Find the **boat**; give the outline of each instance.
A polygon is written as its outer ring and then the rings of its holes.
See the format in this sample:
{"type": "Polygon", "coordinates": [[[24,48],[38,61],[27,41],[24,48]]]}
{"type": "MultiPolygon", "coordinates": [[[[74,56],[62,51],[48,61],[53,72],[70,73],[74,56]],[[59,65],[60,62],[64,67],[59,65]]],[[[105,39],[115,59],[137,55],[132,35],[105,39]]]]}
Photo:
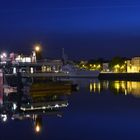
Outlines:
{"type": "Polygon", "coordinates": [[[81,69],[75,66],[70,64],[65,64],[67,65],[62,66],[62,72],[64,72],[67,76],[72,77],[80,77],[78,78],[82,77],[80,78],[85,77],[92,77],[97,78],[99,76],[100,72],[99,70],[91,70],[93,71],[85,69],[81,69]]]}

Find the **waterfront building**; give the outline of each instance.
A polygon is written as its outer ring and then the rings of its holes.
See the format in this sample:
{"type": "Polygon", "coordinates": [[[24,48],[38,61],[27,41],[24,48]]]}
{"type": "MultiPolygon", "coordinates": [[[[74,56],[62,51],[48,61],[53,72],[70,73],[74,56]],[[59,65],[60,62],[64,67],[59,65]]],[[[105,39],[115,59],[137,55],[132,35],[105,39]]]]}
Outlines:
{"type": "Polygon", "coordinates": [[[140,57],[135,57],[130,60],[127,60],[127,72],[130,73],[140,72],[140,57]]]}
{"type": "Polygon", "coordinates": [[[109,63],[103,63],[102,66],[102,71],[105,72],[109,72],[109,63]]]}
{"type": "Polygon", "coordinates": [[[1,65],[5,65],[8,66],[4,69],[7,69],[8,73],[12,73],[16,74],[18,71],[23,72],[31,73],[38,72],[60,72],[62,70],[62,66],[63,64],[62,60],[47,59],[37,60],[36,59],[36,54],[33,52],[32,54],[27,56],[27,55],[11,53],[9,55],[4,53],[1,56],[1,62],[0,60],[1,65]]]}

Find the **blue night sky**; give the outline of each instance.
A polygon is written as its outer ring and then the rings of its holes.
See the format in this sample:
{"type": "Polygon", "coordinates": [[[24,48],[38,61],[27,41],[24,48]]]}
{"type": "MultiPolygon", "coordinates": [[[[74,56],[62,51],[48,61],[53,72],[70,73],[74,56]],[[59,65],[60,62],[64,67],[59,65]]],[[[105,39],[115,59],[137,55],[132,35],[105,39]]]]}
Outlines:
{"type": "Polygon", "coordinates": [[[45,56],[56,58],[61,56],[61,51],[64,47],[66,52],[70,59],[86,59],[102,57],[105,58],[111,58],[117,55],[128,57],[140,55],[139,51],[140,49],[140,0],[68,0],[29,0],[20,1],[18,0],[1,0],[0,5],[0,48],[2,52],[4,50],[20,52],[29,53],[36,42],[41,42],[45,56]]]}

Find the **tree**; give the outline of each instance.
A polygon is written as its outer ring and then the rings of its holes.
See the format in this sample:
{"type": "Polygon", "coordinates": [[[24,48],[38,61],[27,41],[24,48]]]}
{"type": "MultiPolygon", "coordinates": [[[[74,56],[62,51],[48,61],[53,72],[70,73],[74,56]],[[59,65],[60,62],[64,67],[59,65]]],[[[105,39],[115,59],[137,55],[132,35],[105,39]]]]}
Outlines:
{"type": "Polygon", "coordinates": [[[125,59],[117,56],[115,57],[110,61],[109,66],[110,69],[116,72],[125,72],[126,70],[125,59]]]}

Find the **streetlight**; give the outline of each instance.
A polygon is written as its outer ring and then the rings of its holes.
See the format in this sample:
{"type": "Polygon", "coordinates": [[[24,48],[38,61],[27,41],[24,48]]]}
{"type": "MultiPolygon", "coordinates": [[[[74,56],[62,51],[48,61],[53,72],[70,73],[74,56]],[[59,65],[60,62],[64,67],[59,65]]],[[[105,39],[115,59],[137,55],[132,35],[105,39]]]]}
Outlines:
{"type": "Polygon", "coordinates": [[[3,52],[4,53],[0,54],[1,62],[6,62],[7,57],[7,53],[3,52]]]}
{"type": "Polygon", "coordinates": [[[41,49],[42,48],[38,45],[36,46],[35,47],[35,52],[39,52],[41,49]]]}
{"type": "Polygon", "coordinates": [[[33,62],[37,62],[35,61],[40,60],[42,59],[42,49],[40,44],[36,44],[35,46],[34,44],[33,53],[33,62]]]}

